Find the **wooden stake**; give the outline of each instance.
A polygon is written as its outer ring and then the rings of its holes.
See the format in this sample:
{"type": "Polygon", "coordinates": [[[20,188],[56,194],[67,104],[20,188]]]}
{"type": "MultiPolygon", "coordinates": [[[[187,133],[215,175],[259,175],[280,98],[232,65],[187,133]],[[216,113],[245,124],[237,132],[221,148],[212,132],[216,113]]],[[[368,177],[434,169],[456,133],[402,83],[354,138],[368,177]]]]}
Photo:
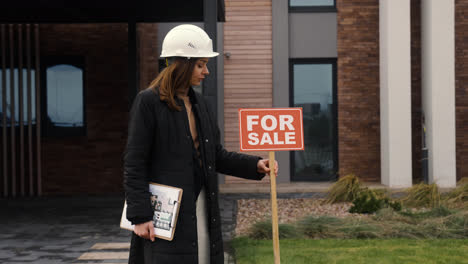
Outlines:
{"type": "Polygon", "coordinates": [[[275,152],[270,150],[269,155],[270,180],[271,186],[271,191],[272,213],[272,232],[273,244],[275,264],[280,264],[280,260],[279,237],[278,219],[277,204],[277,194],[276,189],[275,160],[275,152]]]}

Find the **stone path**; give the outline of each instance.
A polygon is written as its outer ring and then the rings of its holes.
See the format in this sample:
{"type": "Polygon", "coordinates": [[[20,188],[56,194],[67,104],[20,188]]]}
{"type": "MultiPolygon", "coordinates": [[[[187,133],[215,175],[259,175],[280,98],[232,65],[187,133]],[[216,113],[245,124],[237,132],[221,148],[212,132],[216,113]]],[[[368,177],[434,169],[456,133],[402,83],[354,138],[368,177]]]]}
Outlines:
{"type": "MultiPolygon", "coordinates": [[[[27,198],[9,199],[0,199],[1,216],[0,221],[0,263],[6,264],[31,263],[41,264],[84,263],[90,264],[103,263],[127,263],[130,232],[119,228],[121,212],[123,205],[123,196],[95,196],[89,197],[83,196],[81,197],[27,198]]],[[[238,200],[243,199],[269,199],[269,194],[261,193],[245,193],[237,194],[230,193],[219,195],[223,230],[223,237],[225,241],[225,263],[235,263],[229,241],[233,236],[236,227],[238,200]]],[[[292,198],[321,198],[325,194],[318,192],[316,193],[279,193],[277,197],[281,199],[292,198]]]]}
{"type": "MultiPolygon", "coordinates": [[[[131,232],[119,228],[119,224],[123,205],[123,197],[79,197],[0,199],[1,216],[0,221],[0,264],[24,264],[31,263],[44,264],[85,263],[89,264],[104,263],[127,263],[130,238],[131,232]]],[[[229,244],[226,243],[225,263],[234,263],[233,257],[228,253],[230,249],[229,244]]],[[[234,207],[226,206],[224,216],[235,215],[233,211],[234,207]]],[[[229,223],[235,223],[234,219],[223,218],[229,223]]],[[[221,204],[230,204],[222,199],[221,204]]]]}

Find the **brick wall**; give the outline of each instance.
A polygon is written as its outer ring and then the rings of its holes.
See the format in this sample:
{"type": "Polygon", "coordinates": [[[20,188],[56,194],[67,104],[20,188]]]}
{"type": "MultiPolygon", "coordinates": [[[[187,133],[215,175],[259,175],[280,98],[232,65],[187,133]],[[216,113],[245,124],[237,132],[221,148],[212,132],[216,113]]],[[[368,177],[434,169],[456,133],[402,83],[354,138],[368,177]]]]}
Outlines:
{"type": "MultiPolygon", "coordinates": [[[[379,86],[379,17],[378,2],[367,0],[337,0],[338,16],[338,93],[339,155],[340,175],[354,173],[366,180],[380,181],[380,151],[379,86]]],[[[466,84],[468,80],[468,56],[466,52],[468,33],[468,21],[464,15],[468,10],[468,0],[456,0],[455,16],[456,52],[455,72],[456,84],[456,130],[457,180],[468,174],[468,166],[465,162],[468,158],[468,88],[466,84]]],[[[413,179],[415,183],[422,180],[421,165],[422,130],[421,119],[421,13],[420,6],[421,0],[411,0],[411,65],[412,139],[413,179]]]]}
{"type": "Polygon", "coordinates": [[[379,55],[379,6],[378,1],[370,0],[337,0],[337,16],[338,82],[338,141],[340,176],[352,173],[367,181],[380,181],[380,138],[379,55]]]}
{"type": "Polygon", "coordinates": [[[456,171],[458,180],[462,177],[468,177],[468,92],[468,40],[468,20],[466,15],[468,12],[468,1],[464,0],[455,0],[455,65],[456,107],[456,146],[457,164],[456,171]]]}
{"type": "MultiPolygon", "coordinates": [[[[272,21],[271,0],[253,1],[226,0],[226,21],[224,25],[224,52],[231,52],[231,57],[224,60],[224,106],[225,148],[232,151],[239,151],[238,116],[238,108],[267,107],[272,107],[272,21]]],[[[228,176],[225,183],[245,183],[250,181],[228,176]]],[[[266,152],[252,154],[267,157],[266,152]]],[[[268,177],[264,177],[264,181],[268,181],[268,177]]]]}
{"type": "Polygon", "coordinates": [[[157,23],[138,23],[137,28],[139,43],[140,59],[140,89],[145,89],[158,74],[158,58],[159,56],[157,46],[157,23]]]}
{"type": "Polygon", "coordinates": [[[126,138],[128,111],[128,87],[127,24],[76,24],[58,25],[41,24],[40,28],[41,40],[40,44],[42,56],[63,55],[83,56],[85,58],[86,84],[86,95],[85,102],[87,125],[87,137],[44,138],[42,142],[43,182],[44,194],[105,193],[113,193],[122,192],[122,154],[126,138]]]}

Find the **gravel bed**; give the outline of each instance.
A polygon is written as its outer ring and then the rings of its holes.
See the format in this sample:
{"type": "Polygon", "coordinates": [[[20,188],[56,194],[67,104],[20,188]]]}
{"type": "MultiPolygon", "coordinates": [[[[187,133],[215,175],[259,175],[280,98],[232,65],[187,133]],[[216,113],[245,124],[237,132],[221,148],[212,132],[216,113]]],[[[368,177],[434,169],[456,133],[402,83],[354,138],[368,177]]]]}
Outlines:
{"type": "MultiPolygon", "coordinates": [[[[319,216],[330,216],[342,218],[351,216],[356,217],[362,217],[362,214],[352,214],[348,212],[352,205],[352,203],[346,203],[326,204],[324,199],[308,198],[299,198],[297,199],[278,199],[278,213],[279,223],[288,223],[295,222],[300,219],[310,215],[319,216]]],[[[235,235],[237,236],[246,235],[250,226],[256,222],[264,220],[271,219],[271,201],[268,199],[239,199],[237,202],[238,213],[237,211],[235,235]]]]}

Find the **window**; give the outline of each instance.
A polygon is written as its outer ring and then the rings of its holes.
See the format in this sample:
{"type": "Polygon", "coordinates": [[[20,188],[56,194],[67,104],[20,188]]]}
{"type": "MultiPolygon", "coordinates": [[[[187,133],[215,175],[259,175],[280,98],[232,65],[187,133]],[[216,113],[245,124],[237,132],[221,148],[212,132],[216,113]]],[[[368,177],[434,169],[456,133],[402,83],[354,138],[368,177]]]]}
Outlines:
{"type": "Polygon", "coordinates": [[[289,11],[292,12],[336,12],[336,0],[289,0],[289,11]]]}
{"type": "Polygon", "coordinates": [[[43,84],[42,113],[43,131],[44,136],[60,137],[65,136],[86,136],[84,96],[84,64],[81,58],[47,58],[43,70],[43,84]]]}
{"type": "Polygon", "coordinates": [[[337,116],[336,111],[337,107],[336,100],[336,59],[291,59],[290,64],[290,105],[294,107],[303,107],[304,138],[305,150],[291,152],[291,181],[327,181],[335,179],[337,168],[337,116]]]}
{"type": "MultiPolygon", "coordinates": [[[[11,126],[12,117],[11,110],[11,73],[10,69],[6,69],[4,75],[2,69],[0,69],[0,87],[4,77],[5,78],[6,88],[4,92],[1,88],[0,91],[0,127],[3,126],[3,111],[4,107],[6,111],[6,126],[9,127],[11,126]],[[6,105],[3,105],[3,97],[5,91],[5,97],[6,105]]],[[[19,80],[19,71],[18,67],[13,69],[14,97],[14,118],[15,126],[19,126],[20,122],[20,115],[19,80]]],[[[23,104],[23,124],[28,126],[28,80],[27,69],[23,68],[22,71],[22,88],[23,104]]],[[[36,113],[35,82],[35,70],[31,68],[30,82],[31,80],[31,98],[30,96],[31,104],[31,114],[32,124],[36,124],[36,113]]]]}

